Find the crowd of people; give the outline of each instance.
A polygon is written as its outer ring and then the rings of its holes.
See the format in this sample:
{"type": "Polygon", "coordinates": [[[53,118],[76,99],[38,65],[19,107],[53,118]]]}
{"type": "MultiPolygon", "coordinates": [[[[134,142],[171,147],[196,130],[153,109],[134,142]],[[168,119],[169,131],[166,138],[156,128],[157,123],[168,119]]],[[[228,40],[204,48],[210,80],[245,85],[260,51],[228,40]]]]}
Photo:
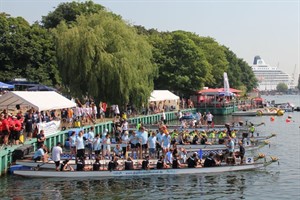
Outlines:
{"type": "MultiPolygon", "coordinates": [[[[217,132],[216,130],[208,131],[200,131],[196,130],[189,132],[186,129],[180,132],[176,130],[169,132],[166,125],[162,122],[160,123],[157,131],[147,131],[142,123],[138,123],[135,130],[128,130],[128,121],[122,120],[120,124],[121,129],[118,129],[119,133],[115,139],[116,143],[112,149],[111,133],[106,130],[101,134],[95,134],[93,126],[85,132],[81,129],[77,134],[74,130],[70,135],[69,140],[70,156],[68,160],[75,159],[77,164],[77,170],[95,170],[104,169],[108,170],[127,169],[146,169],[155,168],[160,169],[164,168],[201,167],[209,167],[219,165],[223,160],[229,164],[233,164],[236,157],[243,161],[245,150],[241,141],[238,142],[240,146],[240,150],[235,153],[235,143],[237,142],[235,130],[228,128],[217,132]],[[204,144],[208,145],[217,143],[224,144],[227,148],[226,154],[222,155],[214,154],[210,154],[206,159],[202,160],[202,156],[198,157],[197,151],[191,154],[184,148],[176,148],[180,144],[204,144]],[[85,165],[85,159],[95,159],[94,166],[85,165]],[[107,165],[101,167],[100,160],[111,160],[107,165]],[[119,159],[125,159],[124,166],[117,163],[119,159]],[[149,161],[149,159],[157,160],[154,167],[149,161]],[[134,160],[139,160],[142,162],[133,165],[134,160]]],[[[60,142],[52,151],[52,158],[56,166],[56,170],[67,169],[71,170],[67,162],[63,163],[63,167],[59,168],[60,159],[58,155],[62,153],[60,142]]],[[[41,140],[40,147],[33,158],[35,160],[41,160],[47,163],[48,155],[44,144],[41,140]]]]}

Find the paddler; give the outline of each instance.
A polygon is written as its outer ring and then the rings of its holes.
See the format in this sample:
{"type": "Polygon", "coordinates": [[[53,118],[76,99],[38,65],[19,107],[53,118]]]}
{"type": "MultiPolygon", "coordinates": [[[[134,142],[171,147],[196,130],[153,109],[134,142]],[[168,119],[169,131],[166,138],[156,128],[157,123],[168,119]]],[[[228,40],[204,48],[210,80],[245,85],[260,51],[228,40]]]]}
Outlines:
{"type": "Polygon", "coordinates": [[[211,133],[210,131],[209,137],[212,144],[215,143],[216,136],[216,132],[214,129],[211,133]]]}
{"type": "Polygon", "coordinates": [[[224,144],[224,141],[226,140],[224,140],[226,136],[226,130],[221,130],[223,131],[219,132],[218,139],[219,144],[224,144]]]}
{"type": "Polygon", "coordinates": [[[251,123],[250,127],[249,128],[250,134],[251,132],[251,137],[255,137],[254,136],[255,129],[254,124],[251,123]]]}

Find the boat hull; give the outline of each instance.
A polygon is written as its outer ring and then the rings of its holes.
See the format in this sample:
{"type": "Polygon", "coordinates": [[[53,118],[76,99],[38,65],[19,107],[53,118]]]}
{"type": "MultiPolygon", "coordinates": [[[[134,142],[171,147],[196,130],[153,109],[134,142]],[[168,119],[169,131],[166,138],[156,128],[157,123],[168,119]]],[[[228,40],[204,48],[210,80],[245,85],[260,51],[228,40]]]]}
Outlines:
{"type": "Polygon", "coordinates": [[[228,172],[240,171],[249,170],[253,170],[264,167],[269,164],[266,162],[264,163],[259,163],[239,165],[227,165],[215,167],[188,168],[174,169],[165,169],[159,170],[155,169],[149,170],[130,170],[108,171],[45,171],[23,170],[15,170],[13,175],[25,176],[23,177],[42,178],[112,178],[129,177],[150,176],[154,176],[159,175],[157,176],[168,175],[176,175],[199,174],[210,174],[228,172]]]}

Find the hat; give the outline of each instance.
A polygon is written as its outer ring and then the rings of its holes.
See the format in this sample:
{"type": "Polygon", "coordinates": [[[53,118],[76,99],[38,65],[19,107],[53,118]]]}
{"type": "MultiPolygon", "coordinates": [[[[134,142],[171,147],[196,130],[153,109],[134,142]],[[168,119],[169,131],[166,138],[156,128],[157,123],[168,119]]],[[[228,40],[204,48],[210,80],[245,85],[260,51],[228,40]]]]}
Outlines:
{"type": "Polygon", "coordinates": [[[108,132],[108,129],[105,129],[105,132],[108,132]]]}
{"type": "Polygon", "coordinates": [[[13,115],[12,117],[13,119],[17,119],[17,116],[13,115]]]}

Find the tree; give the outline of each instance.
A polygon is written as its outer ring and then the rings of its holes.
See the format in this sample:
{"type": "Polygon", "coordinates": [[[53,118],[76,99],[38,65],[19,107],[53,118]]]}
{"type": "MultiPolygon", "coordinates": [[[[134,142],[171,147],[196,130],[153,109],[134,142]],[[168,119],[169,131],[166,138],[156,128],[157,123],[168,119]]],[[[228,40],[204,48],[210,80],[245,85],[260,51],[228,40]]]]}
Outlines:
{"type": "Polygon", "coordinates": [[[30,81],[34,81],[53,86],[60,83],[60,77],[57,70],[55,54],[55,49],[52,40],[51,34],[46,30],[42,28],[37,24],[30,26],[27,21],[20,17],[14,18],[5,13],[1,13],[0,16],[0,63],[0,79],[6,81],[12,80],[13,78],[20,77],[26,78],[30,81]]]}
{"type": "Polygon", "coordinates": [[[52,12],[49,12],[47,16],[43,16],[42,19],[42,23],[44,27],[48,29],[51,28],[55,28],[61,21],[65,21],[67,24],[71,24],[75,22],[77,17],[81,15],[88,15],[92,14],[97,13],[104,10],[105,8],[101,5],[93,3],[93,1],[89,1],[83,2],[82,3],[73,1],[74,2],[68,2],[59,4],[57,8],[52,12]]]}
{"type": "Polygon", "coordinates": [[[147,42],[145,38],[136,34],[135,30],[113,14],[104,11],[89,16],[85,15],[79,16],[74,24],[70,28],[65,22],[61,23],[53,32],[56,39],[58,63],[64,85],[70,89],[72,95],[78,97],[85,94],[92,96],[99,100],[105,101],[109,103],[124,105],[124,103],[131,102],[140,105],[147,101],[153,89],[153,78],[156,73],[156,66],[151,63],[152,58],[151,47],[147,42]]]}
{"type": "Polygon", "coordinates": [[[155,34],[150,37],[151,43],[155,48],[153,53],[154,61],[159,67],[159,75],[157,79],[155,79],[155,89],[167,89],[173,91],[178,94],[188,97],[203,87],[206,83],[210,83],[211,79],[211,67],[207,61],[204,54],[203,50],[196,45],[193,40],[191,40],[187,34],[183,32],[174,32],[170,33],[162,33],[159,35],[155,34]]]}
{"type": "Polygon", "coordinates": [[[287,84],[283,83],[278,83],[278,85],[276,87],[277,91],[280,92],[287,92],[288,91],[288,87],[287,84]]]}

